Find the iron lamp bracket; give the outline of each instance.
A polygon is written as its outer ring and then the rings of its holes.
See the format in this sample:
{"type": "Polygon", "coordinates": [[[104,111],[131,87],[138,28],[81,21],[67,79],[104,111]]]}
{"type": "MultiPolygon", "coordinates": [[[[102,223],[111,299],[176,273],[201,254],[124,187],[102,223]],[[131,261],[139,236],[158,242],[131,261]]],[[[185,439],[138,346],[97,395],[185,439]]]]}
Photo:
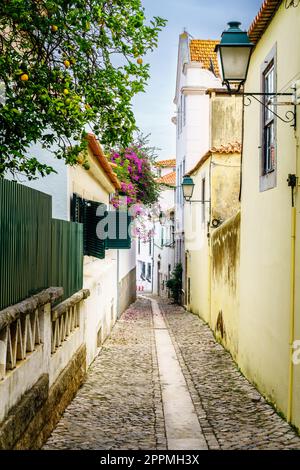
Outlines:
{"type": "Polygon", "coordinates": [[[244,106],[250,106],[253,99],[259,103],[266,109],[283,122],[290,124],[296,131],[297,123],[297,114],[295,98],[295,93],[240,93],[244,98],[244,106]],[[283,117],[276,112],[274,108],[279,106],[293,106],[293,111],[291,110],[287,111],[283,117]],[[292,98],[291,101],[287,101],[283,102],[277,101],[277,97],[288,97],[292,98]],[[276,102],[273,101],[276,100],[276,102]]]}

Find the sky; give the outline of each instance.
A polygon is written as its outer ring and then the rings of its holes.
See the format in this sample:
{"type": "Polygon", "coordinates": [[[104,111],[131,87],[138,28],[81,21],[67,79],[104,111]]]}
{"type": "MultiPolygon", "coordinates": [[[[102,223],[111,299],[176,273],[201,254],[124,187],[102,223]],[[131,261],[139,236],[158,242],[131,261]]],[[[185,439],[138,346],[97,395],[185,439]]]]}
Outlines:
{"type": "Polygon", "coordinates": [[[159,47],[145,57],[144,63],[150,63],[150,77],[145,93],[138,94],[134,100],[134,110],[138,126],[144,135],[151,134],[150,139],[151,145],[160,148],[159,159],[165,159],[175,157],[176,153],[176,128],[171,119],[175,112],[175,106],[173,102],[175,91],[178,45],[179,36],[185,28],[194,39],[220,39],[222,32],[227,26],[228,21],[237,20],[241,21],[243,29],[247,30],[258,12],[263,0],[142,0],[147,19],[157,15],[169,21],[159,37],[159,47]]]}

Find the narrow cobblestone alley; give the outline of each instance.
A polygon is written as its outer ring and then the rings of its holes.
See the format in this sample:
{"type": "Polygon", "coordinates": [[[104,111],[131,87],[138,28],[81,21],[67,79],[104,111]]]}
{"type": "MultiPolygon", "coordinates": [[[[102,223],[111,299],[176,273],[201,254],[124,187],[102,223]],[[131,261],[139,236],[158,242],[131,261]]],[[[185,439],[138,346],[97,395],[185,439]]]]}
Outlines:
{"type": "Polygon", "coordinates": [[[152,450],[161,449],[300,449],[300,439],[286,422],[282,420],[240,373],[228,353],[216,342],[209,328],[197,317],[180,308],[160,299],[139,298],[123,315],[114,328],[111,338],[106,341],[99,355],[90,369],[86,380],[45,445],[43,449],[97,449],[114,450],[145,449],[152,450]]]}

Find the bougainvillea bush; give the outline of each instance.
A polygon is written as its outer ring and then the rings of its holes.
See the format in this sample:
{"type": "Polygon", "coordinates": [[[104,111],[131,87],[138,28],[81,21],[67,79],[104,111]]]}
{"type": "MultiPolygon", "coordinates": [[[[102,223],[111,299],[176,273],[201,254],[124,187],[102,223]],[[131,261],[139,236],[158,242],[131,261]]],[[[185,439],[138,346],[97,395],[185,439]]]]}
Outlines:
{"type": "Polygon", "coordinates": [[[34,152],[32,144],[37,143],[55,153],[56,157],[65,159],[68,164],[81,163],[79,155],[87,146],[84,129],[88,125],[105,146],[128,146],[132,140],[136,125],[131,105],[132,98],[135,94],[144,90],[149,74],[149,66],[143,63],[142,57],[157,46],[158,36],[166,22],[157,16],[147,23],[141,0],[0,0],[0,178],[7,172],[24,174],[33,177],[50,173],[53,169],[39,161],[39,154],[34,152]]]}
{"type": "Polygon", "coordinates": [[[156,180],[156,176],[151,168],[154,161],[153,148],[147,146],[147,140],[140,138],[134,143],[128,147],[111,152],[110,158],[111,162],[115,164],[114,170],[121,182],[121,190],[112,201],[113,205],[117,208],[124,204],[130,207],[134,206],[135,215],[138,215],[139,207],[144,206],[148,207],[157,202],[159,195],[159,186],[156,180]]]}

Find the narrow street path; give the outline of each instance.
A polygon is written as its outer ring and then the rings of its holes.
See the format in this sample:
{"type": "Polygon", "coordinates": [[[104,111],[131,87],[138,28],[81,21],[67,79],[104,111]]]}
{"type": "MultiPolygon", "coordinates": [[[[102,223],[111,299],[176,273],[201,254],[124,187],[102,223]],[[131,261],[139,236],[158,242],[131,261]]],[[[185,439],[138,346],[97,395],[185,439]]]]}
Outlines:
{"type": "Polygon", "coordinates": [[[161,299],[140,298],[122,316],[88,373],[87,379],[67,409],[44,449],[162,449],[300,449],[300,440],[288,424],[283,421],[238,371],[229,354],[216,342],[209,328],[197,317],[161,299]]]}

